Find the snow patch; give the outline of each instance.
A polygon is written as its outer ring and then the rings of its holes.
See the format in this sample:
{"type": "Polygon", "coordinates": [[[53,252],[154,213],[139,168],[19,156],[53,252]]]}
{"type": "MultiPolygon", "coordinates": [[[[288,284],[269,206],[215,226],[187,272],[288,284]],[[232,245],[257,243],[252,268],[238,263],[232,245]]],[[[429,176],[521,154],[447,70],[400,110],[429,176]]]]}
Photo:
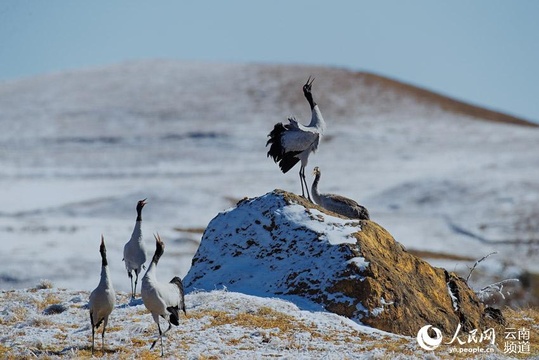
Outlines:
{"type": "Polygon", "coordinates": [[[453,307],[455,311],[458,311],[459,307],[458,304],[458,300],[456,296],[454,295],[449,282],[448,281],[447,286],[448,293],[451,299],[453,307]]]}
{"type": "Polygon", "coordinates": [[[303,206],[299,205],[287,205],[282,212],[286,218],[292,222],[304,225],[308,229],[318,233],[322,233],[327,240],[331,245],[348,244],[355,244],[356,242],[352,234],[361,231],[361,225],[356,221],[342,219],[325,214],[315,209],[311,209],[307,212],[303,206]]]}
{"type": "Polygon", "coordinates": [[[349,260],[348,259],[348,263],[351,263],[358,267],[359,270],[362,271],[367,270],[365,269],[369,266],[369,262],[364,259],[366,258],[360,257],[355,257],[349,260]]]}

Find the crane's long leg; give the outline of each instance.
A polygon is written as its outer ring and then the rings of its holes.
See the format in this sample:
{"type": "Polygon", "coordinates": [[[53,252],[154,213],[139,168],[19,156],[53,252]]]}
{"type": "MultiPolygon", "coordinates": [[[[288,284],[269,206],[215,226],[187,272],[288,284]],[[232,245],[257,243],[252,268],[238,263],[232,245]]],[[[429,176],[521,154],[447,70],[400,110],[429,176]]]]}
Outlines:
{"type": "Polygon", "coordinates": [[[167,330],[164,331],[162,335],[164,336],[167,332],[171,329],[172,325],[170,322],[170,320],[168,323],[169,325],[167,329],[167,330]]]}
{"type": "Polygon", "coordinates": [[[165,356],[164,355],[163,346],[163,335],[161,330],[160,327],[159,323],[158,322],[158,327],[160,336],[161,350],[161,357],[165,356]]]}
{"type": "Polygon", "coordinates": [[[307,197],[310,202],[312,202],[308,188],[308,185],[306,181],[305,174],[305,168],[302,166],[300,169],[300,180],[302,188],[302,196],[305,197],[303,190],[304,190],[304,185],[305,183],[305,188],[307,192],[307,197]]]}
{"type": "Polygon", "coordinates": [[[299,182],[301,185],[301,196],[305,197],[305,190],[303,190],[303,179],[301,177],[301,166],[299,169],[299,182]]]}
{"type": "Polygon", "coordinates": [[[305,197],[304,188],[303,178],[302,173],[304,168],[302,167],[304,166],[301,166],[299,171],[300,185],[301,183],[302,193],[302,197],[305,197]]]}
{"type": "Polygon", "coordinates": [[[135,292],[133,286],[133,281],[132,272],[128,270],[128,275],[130,279],[132,292],[132,298],[136,297],[135,296],[135,292]]]}
{"type": "MultiPolygon", "coordinates": [[[[161,356],[163,356],[163,338],[162,340],[163,333],[161,330],[159,322],[157,320],[158,329],[159,333],[159,337],[153,342],[150,348],[150,350],[152,350],[156,344],[159,339],[161,343],[161,356]]],[[[167,328],[167,332],[170,328],[170,325],[168,330],[167,328]]],[[[165,332],[166,334],[166,331],[165,332]]]]}
{"type": "Polygon", "coordinates": [[[153,349],[159,339],[161,335],[161,332],[159,324],[158,323],[159,334],[158,338],[155,340],[154,341],[151,346],[150,349],[151,350],[153,349]]]}
{"type": "Polygon", "coordinates": [[[104,318],[103,328],[102,335],[102,351],[104,354],[105,349],[104,348],[104,339],[106,328],[108,321],[108,316],[104,318]]]}
{"type": "Polygon", "coordinates": [[[93,319],[92,313],[90,313],[91,324],[92,330],[92,356],[94,353],[94,347],[95,331],[93,319]]]}
{"type": "Polygon", "coordinates": [[[139,270],[135,269],[134,272],[135,270],[135,279],[133,291],[132,296],[132,298],[135,298],[136,296],[136,291],[138,280],[138,278],[139,270]]]}

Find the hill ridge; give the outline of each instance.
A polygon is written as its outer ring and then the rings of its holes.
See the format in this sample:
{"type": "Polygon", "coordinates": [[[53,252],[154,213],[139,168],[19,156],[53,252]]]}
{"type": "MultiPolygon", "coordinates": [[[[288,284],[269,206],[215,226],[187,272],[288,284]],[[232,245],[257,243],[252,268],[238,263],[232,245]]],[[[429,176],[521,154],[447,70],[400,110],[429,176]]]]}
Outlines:
{"type": "Polygon", "coordinates": [[[382,85],[401,92],[405,92],[415,97],[420,102],[426,103],[430,105],[436,105],[446,111],[462,115],[467,115],[482,120],[526,126],[534,127],[538,127],[539,125],[531,121],[496,110],[492,110],[479,105],[475,105],[464,100],[460,100],[455,98],[430,89],[395,79],[387,76],[369,72],[358,72],[359,75],[363,77],[369,82],[375,82],[382,85]]]}
{"type": "MultiPolygon", "coordinates": [[[[86,97],[91,91],[112,93],[136,96],[146,95],[142,89],[145,82],[150,92],[161,88],[160,81],[168,77],[173,78],[179,87],[169,89],[180,99],[187,89],[181,90],[183,80],[188,86],[190,92],[204,94],[219,107],[219,100],[228,99],[232,94],[248,97],[254,108],[248,111],[256,111],[261,103],[261,96],[266,97],[272,105],[286,109],[304,107],[302,95],[297,90],[297,83],[301,83],[309,73],[322,80],[317,81],[320,93],[325,95],[324,107],[329,114],[334,106],[337,111],[335,115],[356,115],[357,111],[364,112],[364,104],[374,102],[385,105],[393,111],[404,111],[393,103],[411,98],[421,105],[439,108],[444,111],[481,120],[525,126],[538,127],[539,125],[531,121],[454,98],[429,89],[392,78],[388,76],[367,71],[357,71],[345,68],[315,65],[287,64],[198,62],[177,60],[149,59],[151,60],[130,61],[102,66],[75,69],[0,82],[0,107],[2,107],[2,97],[9,105],[11,97],[37,98],[41,104],[49,98],[39,94],[51,85],[61,94],[79,93],[86,97]],[[88,85],[86,80],[84,88],[73,88],[72,80],[76,77],[87,80],[93,76],[106,78],[97,83],[88,85]],[[359,108],[341,108],[337,98],[343,97],[344,104],[349,96],[354,96],[359,108]],[[114,78],[119,73],[132,73],[134,77],[125,84],[114,78]],[[216,88],[209,87],[212,91],[199,88],[209,81],[213,82],[216,88]],[[229,74],[236,74],[236,83],[228,81],[229,74]],[[396,97],[380,96],[380,93],[394,93],[396,97]],[[248,77],[255,77],[259,80],[253,83],[248,77]],[[152,79],[151,72],[160,80],[152,79]],[[214,82],[220,76],[225,78],[220,81],[214,82]],[[361,96],[357,101],[358,91],[361,96]],[[194,77],[199,79],[193,83],[194,77]],[[221,96],[219,92],[228,94],[221,96]]],[[[167,98],[163,105],[173,108],[178,105],[167,98]]],[[[108,104],[106,100],[100,100],[100,104],[108,104]]],[[[188,101],[185,105],[194,103],[188,101]]]]}

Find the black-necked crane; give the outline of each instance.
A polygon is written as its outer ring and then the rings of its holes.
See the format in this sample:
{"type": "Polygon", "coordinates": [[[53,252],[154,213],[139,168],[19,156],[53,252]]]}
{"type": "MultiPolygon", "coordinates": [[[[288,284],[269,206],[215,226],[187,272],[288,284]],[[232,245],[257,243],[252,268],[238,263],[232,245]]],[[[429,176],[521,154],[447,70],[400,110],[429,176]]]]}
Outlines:
{"type": "Polygon", "coordinates": [[[299,123],[294,117],[288,118],[289,124],[277,123],[269,134],[269,139],[265,146],[271,144],[267,156],[272,158],[279,166],[283,173],[286,173],[301,160],[301,166],[299,172],[300,181],[302,190],[302,196],[305,197],[305,193],[304,188],[307,192],[307,197],[311,201],[307,183],[305,177],[305,168],[307,164],[309,155],[317,150],[321,139],[325,130],[326,125],[319,108],[313,98],[311,90],[314,78],[309,77],[306,83],[303,87],[303,92],[305,97],[309,103],[311,109],[312,115],[310,123],[306,126],[299,123]]]}
{"type": "Polygon", "coordinates": [[[346,197],[334,194],[320,194],[318,190],[318,185],[321,175],[320,167],[315,167],[313,171],[315,178],[313,182],[311,191],[316,204],[328,210],[352,219],[370,220],[369,211],[363,206],[359,204],[355,201],[346,197]]]}
{"type": "Polygon", "coordinates": [[[163,356],[163,342],[162,338],[171,328],[172,324],[178,327],[179,323],[179,311],[182,310],[186,316],[183,285],[180,277],[175,277],[168,283],[158,282],[156,275],[156,267],[160,258],[164,252],[164,244],[157,233],[155,236],[156,244],[156,249],[151,262],[142,280],[141,294],[144,305],[151,312],[152,316],[158,327],[159,337],[153,343],[150,348],[151,350],[159,339],[161,343],[161,356],[163,356]],[[168,322],[168,329],[162,332],[159,321],[160,316],[168,322]]]}
{"type": "Polygon", "coordinates": [[[145,269],[144,265],[147,259],[147,254],[143,240],[142,229],[142,210],[146,203],[146,199],[138,201],[136,208],[137,216],[134,228],[130,240],[125,244],[123,253],[126,269],[131,282],[132,298],[135,298],[138,279],[138,277],[142,270],[145,269]],[[133,271],[135,275],[134,285],[133,283],[133,271]]]}
{"type": "Polygon", "coordinates": [[[101,236],[100,252],[102,261],[100,282],[96,288],[91,293],[89,299],[89,306],[92,331],[92,355],[94,352],[94,347],[95,331],[103,322],[102,339],[102,349],[104,352],[104,338],[109,316],[111,313],[115,305],[115,292],[110,277],[106,253],[106,249],[103,236],[101,236]]]}

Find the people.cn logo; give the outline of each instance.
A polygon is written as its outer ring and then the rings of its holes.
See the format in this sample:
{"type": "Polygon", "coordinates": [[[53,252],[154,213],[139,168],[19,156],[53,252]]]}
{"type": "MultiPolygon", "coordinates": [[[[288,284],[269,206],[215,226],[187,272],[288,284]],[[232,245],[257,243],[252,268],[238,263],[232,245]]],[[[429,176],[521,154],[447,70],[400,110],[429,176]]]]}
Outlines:
{"type": "Polygon", "coordinates": [[[442,332],[437,328],[431,326],[433,325],[425,325],[418,331],[417,336],[417,341],[421,348],[431,351],[436,349],[440,345],[442,341],[442,332]],[[434,338],[430,337],[429,330],[431,327],[435,334],[434,338]]]}

